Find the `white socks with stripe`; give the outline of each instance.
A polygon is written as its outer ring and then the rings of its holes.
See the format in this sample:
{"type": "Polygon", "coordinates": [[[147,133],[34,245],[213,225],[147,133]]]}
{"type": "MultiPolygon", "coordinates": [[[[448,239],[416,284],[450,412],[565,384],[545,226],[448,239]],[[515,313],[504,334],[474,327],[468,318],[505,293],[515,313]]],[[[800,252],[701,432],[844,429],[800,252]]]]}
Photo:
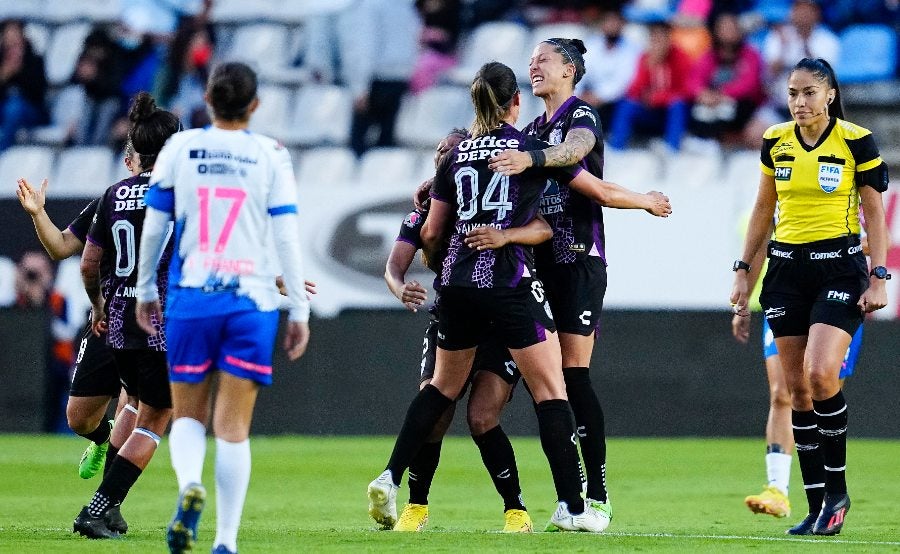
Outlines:
{"type": "Polygon", "coordinates": [[[216,438],[216,461],[215,465],[216,481],[217,532],[213,546],[223,545],[232,551],[237,551],[237,535],[251,472],[251,456],[249,439],[236,443],[229,442],[216,438]]]}
{"type": "Polygon", "coordinates": [[[766,453],[766,465],[768,481],[768,486],[774,486],[787,496],[789,486],[792,456],[787,453],[766,453]]]}
{"type": "Polygon", "coordinates": [[[201,483],[206,447],[206,429],[204,425],[195,419],[182,417],[175,420],[172,424],[169,436],[169,446],[172,466],[176,474],[180,493],[189,485],[195,483],[201,483]]]}

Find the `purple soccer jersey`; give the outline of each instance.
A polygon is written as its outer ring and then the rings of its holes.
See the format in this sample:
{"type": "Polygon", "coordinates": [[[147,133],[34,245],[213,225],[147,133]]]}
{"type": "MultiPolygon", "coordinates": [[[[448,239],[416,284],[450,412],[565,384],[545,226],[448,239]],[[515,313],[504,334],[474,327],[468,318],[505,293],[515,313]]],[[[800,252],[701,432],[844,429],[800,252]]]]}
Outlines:
{"type": "MultiPolygon", "coordinates": [[[[549,263],[571,263],[589,256],[598,256],[606,263],[605,236],[601,207],[590,199],[560,182],[549,183],[543,193],[541,204],[541,213],[553,229],[553,238],[551,242],[537,247],[538,264],[549,263]]],[[[595,135],[596,141],[592,149],[579,165],[598,178],[603,178],[603,136],[598,117],[593,107],[573,95],[561,106],[548,122],[544,113],[524,128],[524,133],[553,145],[561,144],[569,131],[576,128],[586,128],[595,135]]]]}
{"type": "Polygon", "coordinates": [[[433,198],[450,204],[456,211],[456,219],[440,277],[441,285],[483,288],[516,287],[523,279],[534,275],[534,257],[532,247],[512,243],[499,249],[478,251],[465,245],[464,238],[469,231],[481,226],[490,226],[502,230],[526,225],[537,215],[542,192],[548,186],[548,182],[560,179],[567,183],[574,177],[569,170],[533,168],[515,176],[505,176],[488,169],[488,159],[505,149],[530,150],[543,148],[547,145],[528,137],[510,125],[504,124],[487,135],[462,141],[446,159],[446,163],[439,168],[431,194],[433,198]]]}
{"type": "MultiPolygon", "coordinates": [[[[156,336],[150,336],[137,325],[135,313],[136,302],[137,258],[145,213],[144,195],[149,187],[150,172],[125,179],[109,187],[99,201],[93,222],[87,235],[87,240],[103,249],[103,261],[100,266],[108,328],[107,343],[115,349],[140,349],[147,348],[158,351],[166,351],[165,336],[160,322],[153,320],[158,332],[156,336]]],[[[158,266],[157,281],[161,302],[164,306],[168,279],[168,267],[172,252],[172,241],[170,237],[158,266]]]]}

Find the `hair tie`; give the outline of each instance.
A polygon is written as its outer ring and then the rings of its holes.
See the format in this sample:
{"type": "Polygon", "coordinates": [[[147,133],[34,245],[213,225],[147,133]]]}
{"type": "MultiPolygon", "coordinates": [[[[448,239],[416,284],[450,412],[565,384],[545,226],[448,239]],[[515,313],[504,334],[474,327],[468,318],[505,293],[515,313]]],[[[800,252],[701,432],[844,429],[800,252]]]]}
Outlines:
{"type": "Polygon", "coordinates": [[[570,61],[569,63],[575,64],[575,59],[571,55],[567,48],[562,44],[558,42],[553,39],[546,39],[544,42],[550,43],[555,45],[563,50],[570,61]]]}

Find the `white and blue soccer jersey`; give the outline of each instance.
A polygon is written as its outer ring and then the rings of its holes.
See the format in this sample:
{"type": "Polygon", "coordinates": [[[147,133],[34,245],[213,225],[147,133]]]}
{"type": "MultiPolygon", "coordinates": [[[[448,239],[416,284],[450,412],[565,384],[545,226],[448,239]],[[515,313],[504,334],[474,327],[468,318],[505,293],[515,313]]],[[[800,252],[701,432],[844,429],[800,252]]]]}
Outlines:
{"type": "Polygon", "coordinates": [[[243,130],[235,131],[209,127],[181,132],[171,138],[160,153],[151,177],[151,187],[145,199],[148,206],[171,214],[175,222],[175,247],[170,267],[167,317],[197,318],[199,308],[206,315],[224,314],[246,308],[248,298],[261,311],[276,310],[281,303],[274,279],[282,271],[272,237],[272,216],[297,213],[296,186],[290,156],[285,147],[273,139],[243,130]]]}

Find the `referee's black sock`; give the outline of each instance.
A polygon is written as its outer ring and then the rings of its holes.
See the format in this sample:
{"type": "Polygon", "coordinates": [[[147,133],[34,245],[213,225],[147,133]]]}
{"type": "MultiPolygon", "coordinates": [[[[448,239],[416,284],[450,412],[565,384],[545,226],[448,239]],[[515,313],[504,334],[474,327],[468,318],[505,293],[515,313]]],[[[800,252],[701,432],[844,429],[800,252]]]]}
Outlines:
{"type": "Polygon", "coordinates": [[[114,459],[118,456],[119,449],[110,443],[107,450],[103,474],[104,478],[108,474],[114,459]]]}
{"type": "Polygon", "coordinates": [[[93,442],[98,445],[101,445],[109,440],[111,432],[111,428],[108,420],[104,418],[97,427],[96,429],[88,433],[79,435],[93,442]]]}
{"type": "Polygon", "coordinates": [[[409,406],[403,425],[397,439],[386,469],[391,471],[395,486],[399,486],[403,473],[409,466],[412,459],[432,430],[440,417],[453,401],[445,396],[433,385],[429,384],[420,390],[409,406]]]}
{"type": "Polygon", "coordinates": [[[116,456],[114,461],[108,473],[104,478],[88,506],[88,511],[92,517],[101,517],[109,507],[121,504],[130,489],[134,484],[142,472],[141,468],[121,456],[116,456]]]}
{"type": "Polygon", "coordinates": [[[792,422],[795,445],[809,507],[809,514],[818,514],[821,510],[825,492],[825,472],[824,463],[815,412],[811,411],[792,411],[792,422]]]}
{"type": "Polygon", "coordinates": [[[512,509],[526,510],[521,497],[521,490],[514,451],[508,437],[499,425],[480,435],[472,435],[473,440],[479,448],[483,462],[489,473],[496,489],[504,501],[504,511],[512,509]]]}
{"type": "Polygon", "coordinates": [[[538,402],[535,407],[538,421],[541,444],[549,463],[559,501],[565,501],[572,514],[581,514],[585,508],[581,493],[578,453],[575,444],[575,435],[571,412],[568,401],[560,399],[538,402]]]}
{"type": "Polygon", "coordinates": [[[587,498],[603,502],[607,502],[606,475],[606,451],[604,414],[598,397],[592,386],[588,367],[570,367],[563,369],[567,395],[573,412],[587,479],[587,498]]]}
{"type": "Polygon", "coordinates": [[[425,442],[410,462],[408,478],[409,502],[413,504],[427,505],[430,488],[439,463],[442,441],[436,442],[425,442]]]}
{"type": "Polygon", "coordinates": [[[812,400],[819,433],[825,472],[825,492],[832,494],[843,494],[847,493],[845,476],[846,458],[846,446],[848,415],[848,410],[842,391],[838,391],[837,395],[822,401],[812,400]]]}

